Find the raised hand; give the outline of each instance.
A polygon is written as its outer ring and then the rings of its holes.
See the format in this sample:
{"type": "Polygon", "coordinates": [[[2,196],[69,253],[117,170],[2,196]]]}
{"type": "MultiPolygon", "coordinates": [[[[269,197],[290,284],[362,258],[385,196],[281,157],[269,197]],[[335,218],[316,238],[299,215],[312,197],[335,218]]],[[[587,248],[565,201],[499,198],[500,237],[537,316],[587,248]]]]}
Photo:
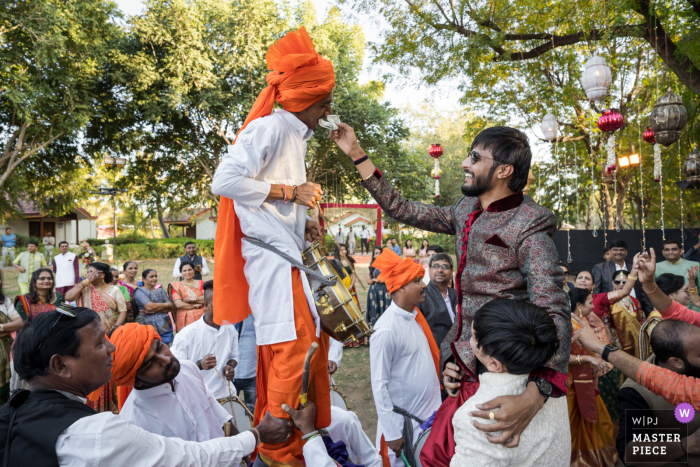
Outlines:
{"type": "Polygon", "coordinates": [[[697,275],[698,267],[697,265],[688,269],[688,275],[689,287],[694,287],[696,275],[697,275]]]}
{"type": "Polygon", "coordinates": [[[358,159],[366,155],[359,145],[353,128],[343,123],[338,123],[340,129],[331,131],[330,136],[331,138],[345,154],[349,156],[354,160],[358,159]]]}
{"type": "Polygon", "coordinates": [[[638,275],[640,282],[649,284],[654,282],[654,278],[656,266],[656,256],[653,248],[649,248],[649,253],[640,253],[637,265],[637,269],[638,275]]]}

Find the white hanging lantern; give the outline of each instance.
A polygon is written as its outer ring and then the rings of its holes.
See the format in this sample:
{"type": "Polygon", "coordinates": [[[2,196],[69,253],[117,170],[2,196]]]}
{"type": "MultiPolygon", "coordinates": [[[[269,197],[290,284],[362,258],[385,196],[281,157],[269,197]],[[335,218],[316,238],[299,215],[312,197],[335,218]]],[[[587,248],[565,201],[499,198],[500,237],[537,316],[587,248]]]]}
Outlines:
{"type": "Polygon", "coordinates": [[[607,95],[609,87],[612,81],[612,76],[611,71],[602,57],[598,56],[596,51],[591,58],[586,62],[584,72],[581,78],[581,84],[586,93],[588,99],[594,101],[599,101],[607,95]]]}
{"type": "Polygon", "coordinates": [[[553,141],[557,136],[558,127],[558,123],[554,115],[547,113],[544,118],[541,124],[541,130],[545,139],[549,141],[553,141]]]}

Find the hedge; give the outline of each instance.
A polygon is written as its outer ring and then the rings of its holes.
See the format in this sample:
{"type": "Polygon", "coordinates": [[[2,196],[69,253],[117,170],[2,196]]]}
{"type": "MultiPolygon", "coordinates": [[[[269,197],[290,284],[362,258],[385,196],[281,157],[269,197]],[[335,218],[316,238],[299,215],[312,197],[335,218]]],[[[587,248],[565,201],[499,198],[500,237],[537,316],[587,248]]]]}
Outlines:
{"type": "MultiPolygon", "coordinates": [[[[139,243],[117,244],[116,252],[120,261],[133,260],[160,259],[165,259],[176,258],[184,255],[183,242],[173,242],[151,241],[147,243],[139,243]]],[[[191,240],[197,245],[197,254],[209,258],[213,258],[214,254],[214,240],[191,240]]]]}

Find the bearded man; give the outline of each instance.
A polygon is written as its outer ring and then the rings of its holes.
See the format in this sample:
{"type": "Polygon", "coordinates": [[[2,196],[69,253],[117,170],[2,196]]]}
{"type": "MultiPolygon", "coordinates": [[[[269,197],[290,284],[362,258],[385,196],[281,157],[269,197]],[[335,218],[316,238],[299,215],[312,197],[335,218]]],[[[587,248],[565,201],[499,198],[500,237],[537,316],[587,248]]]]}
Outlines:
{"type": "MultiPolygon", "coordinates": [[[[324,428],[330,425],[330,389],[327,368],[328,336],[321,333],[320,321],[306,276],[280,255],[242,238],[253,237],[273,247],[301,263],[301,252],[307,240],[312,241],[321,237],[320,225],[307,218],[306,211],[322,199],[320,186],[306,181],[305,160],[306,145],[320,119],[330,114],[335,81],[332,63],[319,55],[305,28],[286,35],[268,50],[266,57],[269,73],[266,78],[269,86],[260,93],[235,141],[217,169],[211,191],[221,197],[218,228],[215,244],[214,321],[217,325],[240,323],[252,312],[255,318],[256,339],[258,347],[256,423],[269,411],[280,423],[293,425],[290,415],[282,409],[282,405],[297,407],[300,399],[304,356],[314,341],[320,346],[311,364],[309,398],[316,404],[315,427],[324,428]],[[275,100],[285,109],[272,112],[275,100]]],[[[261,459],[268,464],[302,466],[302,434],[296,430],[287,443],[260,446],[261,459]]]]}
{"type": "Polygon", "coordinates": [[[482,365],[479,369],[470,342],[471,324],[475,313],[486,303],[495,299],[526,300],[548,311],[555,322],[561,345],[548,364],[531,373],[527,388],[521,395],[499,397],[481,406],[474,416],[488,419],[492,410],[499,407],[494,414],[495,424],[476,424],[484,432],[503,432],[489,440],[510,447],[518,446],[520,435],[549,397],[560,397],[566,394],[567,369],[571,343],[571,328],[568,298],[563,290],[564,274],[557,266],[558,256],[552,237],[556,229],[556,218],[553,213],[522,194],[527,182],[532,156],[527,137],[517,129],[506,127],[494,127],[482,130],[473,141],[469,155],[462,164],[465,172],[464,195],[454,206],[441,207],[405,200],[372,163],[359,145],[353,129],[340,123],[340,129],[331,133],[331,137],[354,162],[363,180],[363,185],[387,214],[402,223],[433,232],[455,235],[457,256],[459,260],[456,278],[459,308],[459,317],[441,344],[441,366],[443,370],[443,383],[448,392],[459,389],[448,398],[437,413],[431,434],[420,456],[423,465],[447,466],[454,452],[454,439],[451,420],[458,407],[477,390],[478,374],[485,371],[482,365]]]}

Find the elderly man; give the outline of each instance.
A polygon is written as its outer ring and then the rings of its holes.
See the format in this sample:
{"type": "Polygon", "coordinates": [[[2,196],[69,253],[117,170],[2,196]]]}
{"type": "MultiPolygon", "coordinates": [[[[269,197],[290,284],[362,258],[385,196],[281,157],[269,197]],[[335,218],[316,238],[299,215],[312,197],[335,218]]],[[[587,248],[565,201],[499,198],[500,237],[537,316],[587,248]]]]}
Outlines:
{"type": "Polygon", "coordinates": [[[414,465],[413,442],[419,433],[421,422],[415,420],[426,421],[441,405],[438,365],[438,349],[427,322],[417,308],[425,301],[425,286],[422,282],[423,267],[408,258],[402,259],[391,250],[385,249],[374,261],[374,266],[381,271],[379,280],[385,282],[393,302],[378,320],[370,340],[370,359],[372,388],[378,417],[377,446],[384,442],[388,445],[391,462],[394,467],[404,467],[400,455],[403,451],[410,465],[414,465]]]}
{"type": "Polygon", "coordinates": [[[461,315],[443,341],[441,351],[444,385],[452,397],[445,402],[436,416],[431,433],[421,454],[421,461],[432,467],[445,467],[454,453],[454,439],[451,420],[458,407],[476,391],[476,381],[479,370],[470,341],[472,316],[487,302],[496,299],[527,300],[547,310],[554,320],[561,343],[556,353],[547,364],[531,373],[527,388],[521,395],[500,397],[486,404],[477,417],[488,418],[490,410],[500,407],[493,424],[478,426],[484,431],[501,433],[490,439],[496,443],[517,447],[520,435],[549,397],[560,397],[565,394],[570,350],[571,327],[568,298],[563,289],[564,274],[557,266],[558,256],[552,237],[556,229],[556,218],[553,213],[522,193],[526,185],[532,156],[527,136],[516,128],[494,127],[483,130],[473,141],[469,155],[462,163],[465,173],[465,182],[461,189],[464,196],[453,206],[440,207],[405,200],[373,164],[358,143],[352,128],[340,123],[341,130],[331,132],[331,137],[353,161],[363,179],[362,183],[386,213],[401,223],[433,232],[455,235],[455,250],[459,259],[455,281],[461,315]],[[458,388],[460,393],[450,393],[458,388]]]}
{"type": "Polygon", "coordinates": [[[426,288],[426,301],[417,307],[423,314],[431,330],[436,343],[440,345],[451,328],[455,320],[457,301],[457,292],[449,286],[453,271],[453,265],[451,257],[443,253],[439,253],[431,256],[429,263],[429,269],[430,281],[426,288]]]}
{"type": "MultiPolygon", "coordinates": [[[[22,378],[28,380],[30,389],[15,393],[9,403],[0,407],[0,439],[11,441],[0,444],[0,456],[9,466],[38,465],[123,467],[127,466],[223,466],[237,465],[243,457],[251,453],[258,442],[280,442],[290,435],[288,431],[279,431],[269,417],[254,429],[230,438],[218,438],[199,443],[152,434],[119,415],[108,412],[98,414],[84,403],[88,394],[99,389],[111,379],[115,347],[107,338],[97,313],[85,308],[60,307],[56,310],[40,314],[20,330],[12,352],[15,369],[22,378]]],[[[131,348],[139,361],[128,371],[133,379],[145,356],[153,351],[150,345],[145,348],[131,348]]]]}
{"type": "MultiPolygon", "coordinates": [[[[328,336],[322,332],[308,278],[275,250],[300,263],[306,240],[312,241],[321,237],[321,227],[305,213],[322,199],[320,185],[306,181],[305,155],[306,146],[321,118],[332,113],[331,105],[335,80],[332,63],[318,54],[306,30],[302,28],[289,33],[269,48],[266,57],[268,68],[274,70],[267,75],[268,87],[261,91],[233,145],[229,146],[214,176],[211,191],[221,196],[215,249],[217,253],[215,274],[214,321],[221,325],[242,322],[251,312],[254,316],[258,349],[256,421],[269,411],[284,424],[290,416],[281,409],[282,404],[297,406],[301,389],[303,363],[307,350],[315,341],[320,347],[311,363],[309,392],[316,405],[316,426],[322,428],[330,425],[330,394],[327,368],[328,336]],[[275,100],[284,108],[273,112],[275,100]]],[[[301,464],[303,441],[296,431],[287,443],[260,446],[260,455],[266,463],[301,464]]]]}
{"type": "MultiPolygon", "coordinates": [[[[681,244],[678,240],[666,239],[662,245],[662,251],[665,261],[659,262],[656,266],[655,279],[659,277],[661,274],[668,273],[683,277],[686,285],[690,288],[697,289],[700,287],[700,274],[695,274],[694,284],[690,284],[688,280],[688,273],[690,269],[695,268],[696,273],[700,265],[700,263],[682,258],[681,244]]],[[[700,312],[700,308],[692,304],[688,308],[700,312]]]]}
{"type": "MultiPolygon", "coordinates": [[[[695,417],[687,426],[687,438],[684,431],[680,442],[668,442],[664,455],[657,453],[652,460],[649,455],[642,455],[634,448],[644,444],[632,441],[635,436],[643,435],[648,432],[648,428],[634,422],[641,417],[651,416],[658,422],[655,426],[659,432],[664,428],[676,428],[681,426],[674,416],[674,406],[632,379],[628,379],[622,386],[618,393],[620,420],[616,445],[619,456],[627,466],[643,466],[652,461],[678,461],[686,465],[700,465],[700,417],[695,417]]],[[[651,335],[651,347],[654,353],[647,362],[678,374],[696,378],[700,377],[700,328],[683,321],[670,319],[658,322],[651,335]]]]}
{"type": "Polygon", "coordinates": [[[196,254],[197,250],[196,244],[190,241],[185,244],[185,255],[184,255],[176,260],[173,271],[173,277],[182,279],[182,275],[180,271],[180,264],[184,261],[188,261],[194,264],[195,269],[194,280],[202,280],[203,275],[208,275],[210,272],[205,258],[196,254]]]}
{"type": "Polygon", "coordinates": [[[65,241],[61,241],[58,246],[59,250],[59,254],[54,257],[52,268],[55,275],[55,281],[56,291],[64,295],[78,283],[80,279],[79,270],[81,266],[76,254],[69,251],[69,244],[65,241]]]}

